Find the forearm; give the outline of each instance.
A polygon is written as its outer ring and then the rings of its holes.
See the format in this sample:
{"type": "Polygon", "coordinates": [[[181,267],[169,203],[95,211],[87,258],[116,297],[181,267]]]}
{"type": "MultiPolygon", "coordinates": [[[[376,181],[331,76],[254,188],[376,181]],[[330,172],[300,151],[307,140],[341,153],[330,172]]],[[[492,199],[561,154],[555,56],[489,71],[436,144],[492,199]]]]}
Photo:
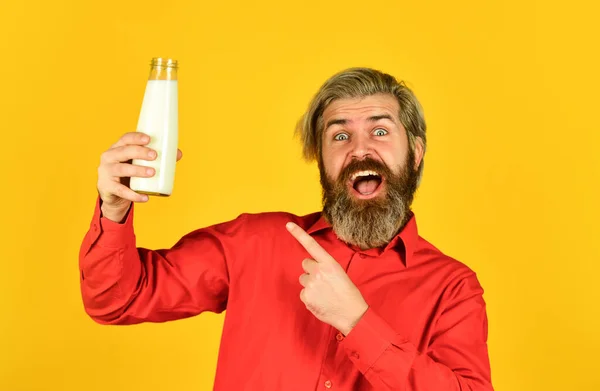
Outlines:
{"type": "Polygon", "coordinates": [[[134,294],[136,285],[143,280],[143,270],[136,245],[132,222],[132,213],[128,213],[123,224],[116,223],[108,218],[100,215],[100,204],[98,200],[90,228],[86,234],[80,249],[79,260],[81,292],[85,310],[94,320],[100,323],[118,322],[127,305],[131,301],[134,294]]]}
{"type": "Polygon", "coordinates": [[[381,318],[370,308],[357,325],[342,343],[349,358],[373,386],[377,389],[389,390],[434,391],[442,390],[455,391],[492,391],[489,368],[487,362],[487,349],[485,345],[454,346],[438,343],[434,350],[422,353],[407,339],[400,336],[381,318]]]}

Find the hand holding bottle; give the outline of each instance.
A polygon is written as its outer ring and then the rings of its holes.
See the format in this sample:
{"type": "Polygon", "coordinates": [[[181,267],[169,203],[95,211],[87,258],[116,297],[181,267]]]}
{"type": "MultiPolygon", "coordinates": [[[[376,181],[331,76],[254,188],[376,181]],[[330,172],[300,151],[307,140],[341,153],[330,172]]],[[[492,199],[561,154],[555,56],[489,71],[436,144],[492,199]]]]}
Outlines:
{"type": "MultiPolygon", "coordinates": [[[[125,134],[108,150],[102,154],[98,171],[97,189],[102,201],[101,209],[104,217],[116,222],[122,221],[132,202],[145,202],[149,199],[147,195],[137,193],[129,188],[129,181],[131,177],[151,178],[155,173],[154,168],[131,164],[132,159],[152,161],[157,157],[156,151],[146,146],[150,141],[150,137],[142,132],[131,132],[125,134]]],[[[182,157],[182,152],[178,148],[176,160],[179,161],[182,157]]]]}

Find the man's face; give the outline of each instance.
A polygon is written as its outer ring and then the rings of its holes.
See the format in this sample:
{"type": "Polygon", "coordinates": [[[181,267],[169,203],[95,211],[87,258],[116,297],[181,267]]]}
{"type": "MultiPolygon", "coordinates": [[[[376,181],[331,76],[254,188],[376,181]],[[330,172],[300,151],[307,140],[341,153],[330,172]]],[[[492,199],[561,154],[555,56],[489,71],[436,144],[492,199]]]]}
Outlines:
{"type": "Polygon", "coordinates": [[[414,150],[410,151],[407,133],[398,116],[399,106],[395,97],[385,94],[379,94],[362,98],[350,99],[342,99],[332,102],[323,112],[323,125],[321,180],[324,192],[324,213],[341,239],[362,248],[378,247],[388,242],[397,232],[401,225],[405,223],[417,184],[417,168],[422,158],[422,145],[419,139],[414,150]]]}

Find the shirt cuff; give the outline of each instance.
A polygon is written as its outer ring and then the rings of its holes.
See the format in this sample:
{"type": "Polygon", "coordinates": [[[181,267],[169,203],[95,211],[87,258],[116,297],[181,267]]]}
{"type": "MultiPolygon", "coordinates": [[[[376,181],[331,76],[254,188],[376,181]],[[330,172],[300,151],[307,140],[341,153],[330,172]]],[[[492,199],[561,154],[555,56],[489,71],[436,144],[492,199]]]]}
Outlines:
{"type": "Polygon", "coordinates": [[[348,334],[342,343],[343,347],[351,361],[356,365],[360,372],[364,374],[373,367],[382,354],[393,345],[399,346],[409,341],[399,336],[391,327],[388,323],[375,313],[375,312],[370,306],[356,325],[348,334]]]}
{"type": "Polygon", "coordinates": [[[117,223],[101,215],[100,202],[99,200],[96,207],[95,219],[97,212],[97,217],[100,228],[101,234],[97,244],[102,247],[109,248],[123,248],[131,245],[135,245],[135,238],[133,225],[134,203],[132,203],[126,215],[125,221],[122,223],[117,223]]]}
{"type": "Polygon", "coordinates": [[[134,204],[132,203],[130,208],[123,223],[118,223],[102,216],[101,205],[101,199],[97,196],[95,208],[86,240],[87,248],[86,253],[93,244],[105,248],[124,248],[131,245],[135,245],[135,237],[133,225],[134,204]]]}

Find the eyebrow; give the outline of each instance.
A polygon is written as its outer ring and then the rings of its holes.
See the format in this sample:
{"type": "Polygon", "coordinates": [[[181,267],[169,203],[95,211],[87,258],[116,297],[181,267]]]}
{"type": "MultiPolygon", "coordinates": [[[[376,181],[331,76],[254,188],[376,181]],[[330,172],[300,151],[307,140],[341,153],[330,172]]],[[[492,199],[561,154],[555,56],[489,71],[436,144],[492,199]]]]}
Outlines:
{"type": "Polygon", "coordinates": [[[367,120],[370,122],[376,122],[382,119],[387,119],[393,122],[394,122],[394,120],[391,115],[387,114],[380,114],[382,115],[377,115],[369,117],[367,120]]]}
{"type": "MultiPolygon", "coordinates": [[[[383,119],[386,119],[391,121],[394,122],[394,121],[391,115],[387,114],[379,114],[381,115],[376,115],[368,117],[366,121],[372,122],[376,122],[383,119]]],[[[334,125],[346,125],[349,121],[345,119],[333,119],[331,120],[330,120],[326,123],[325,130],[334,125]]]]}

